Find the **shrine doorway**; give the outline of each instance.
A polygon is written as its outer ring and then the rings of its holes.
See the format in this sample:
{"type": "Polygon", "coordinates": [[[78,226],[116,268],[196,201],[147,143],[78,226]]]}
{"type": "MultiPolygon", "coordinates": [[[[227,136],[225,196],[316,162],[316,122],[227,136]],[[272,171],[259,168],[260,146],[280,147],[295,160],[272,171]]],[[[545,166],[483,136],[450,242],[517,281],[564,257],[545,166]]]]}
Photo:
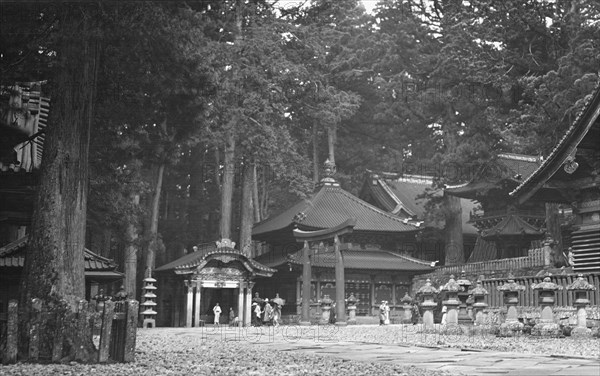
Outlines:
{"type": "MultiPolygon", "coordinates": [[[[207,323],[214,323],[214,316],[213,309],[218,302],[222,311],[219,323],[221,324],[225,324],[229,323],[229,312],[230,308],[233,308],[235,315],[239,317],[239,309],[238,304],[239,288],[201,288],[200,319],[207,323]]],[[[243,306],[242,308],[242,315],[243,313],[243,306]]]]}

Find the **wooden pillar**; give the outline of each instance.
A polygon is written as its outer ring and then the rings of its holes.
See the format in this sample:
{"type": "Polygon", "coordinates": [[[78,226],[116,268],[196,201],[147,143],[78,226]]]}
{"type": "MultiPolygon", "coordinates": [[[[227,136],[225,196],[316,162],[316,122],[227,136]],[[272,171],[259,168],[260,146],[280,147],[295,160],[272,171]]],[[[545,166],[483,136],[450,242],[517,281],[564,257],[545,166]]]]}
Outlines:
{"type": "Polygon", "coordinates": [[[336,325],[346,325],[345,295],[345,278],[343,257],[340,250],[339,239],[337,235],[334,238],[334,250],[336,262],[335,266],[336,286],[336,325]]]}
{"type": "Polygon", "coordinates": [[[194,327],[199,327],[200,325],[200,318],[201,290],[201,285],[200,281],[195,281],[196,290],[195,293],[195,300],[194,309],[195,313],[194,320],[194,327]]]}
{"type": "Polygon", "coordinates": [[[246,293],[245,305],[244,320],[244,326],[249,326],[251,325],[252,305],[252,285],[250,282],[247,284],[246,293]]]}
{"type": "Polygon", "coordinates": [[[309,248],[308,243],[306,240],[302,251],[303,265],[302,288],[302,313],[300,323],[300,325],[310,325],[310,311],[311,277],[311,267],[309,255],[309,248]]]}
{"type": "Polygon", "coordinates": [[[302,294],[301,293],[302,283],[300,278],[298,278],[296,282],[296,298],[295,303],[296,301],[296,314],[300,315],[301,313],[301,307],[302,305],[297,303],[301,302],[301,298],[302,294]]]}
{"type": "Polygon", "coordinates": [[[185,281],[185,284],[187,288],[186,312],[186,327],[191,327],[192,325],[193,300],[193,285],[191,281],[185,281]]]}
{"type": "Polygon", "coordinates": [[[392,305],[394,308],[394,312],[396,309],[396,303],[397,305],[396,296],[396,280],[392,275],[392,305]]]}
{"type": "Polygon", "coordinates": [[[244,287],[241,281],[238,290],[238,300],[237,311],[236,315],[238,318],[238,322],[242,323],[243,326],[244,316],[244,287]]]}
{"type": "Polygon", "coordinates": [[[376,305],[375,296],[375,276],[371,274],[370,289],[370,305],[369,309],[370,315],[375,315],[375,310],[374,306],[376,305]]]}

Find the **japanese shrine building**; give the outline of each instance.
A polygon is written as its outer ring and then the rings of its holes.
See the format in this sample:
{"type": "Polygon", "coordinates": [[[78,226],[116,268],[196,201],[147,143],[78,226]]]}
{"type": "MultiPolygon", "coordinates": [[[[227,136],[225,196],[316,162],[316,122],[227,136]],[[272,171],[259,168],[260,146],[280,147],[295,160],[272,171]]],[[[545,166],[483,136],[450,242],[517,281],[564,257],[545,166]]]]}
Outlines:
{"type": "MultiPolygon", "coordinates": [[[[294,230],[309,231],[325,230],[334,228],[351,219],[355,219],[352,232],[340,236],[340,251],[344,260],[346,297],[352,294],[358,299],[357,315],[373,315],[382,299],[389,301],[392,308],[400,305],[400,299],[410,288],[412,276],[434,270],[431,262],[417,259],[402,253],[406,243],[414,243],[421,228],[419,222],[393,215],[354,196],[340,187],[337,181],[329,175],[322,179],[314,194],[308,199],[302,200],[281,213],[255,225],[252,238],[268,245],[269,251],[255,259],[259,262],[276,270],[271,278],[257,278],[255,289],[262,296],[269,298],[278,294],[287,302],[283,309],[283,314],[296,315],[300,313],[303,279],[299,251],[304,245],[295,239],[294,230]]],[[[326,241],[310,244],[311,274],[310,304],[315,305],[326,295],[335,296],[336,286],[332,248],[332,241],[326,241]]]]}
{"type": "Polygon", "coordinates": [[[212,324],[213,308],[218,302],[222,310],[221,323],[228,323],[229,308],[233,308],[235,316],[245,325],[249,325],[251,317],[251,306],[253,294],[254,279],[258,277],[271,277],[275,270],[249,258],[240,251],[235,249],[235,243],[224,239],[213,244],[208,244],[195,251],[162,266],[154,270],[160,289],[159,296],[157,326],[174,326],[199,327],[209,320],[212,324]]]}

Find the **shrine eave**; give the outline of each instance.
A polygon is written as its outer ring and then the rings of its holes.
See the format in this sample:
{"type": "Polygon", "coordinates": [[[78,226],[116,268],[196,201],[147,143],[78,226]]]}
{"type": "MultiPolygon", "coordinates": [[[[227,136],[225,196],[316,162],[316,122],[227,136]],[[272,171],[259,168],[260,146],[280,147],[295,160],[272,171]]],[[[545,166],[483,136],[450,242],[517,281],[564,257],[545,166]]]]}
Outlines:
{"type": "Polygon", "coordinates": [[[533,226],[517,215],[511,214],[502,219],[498,224],[489,229],[482,231],[482,238],[487,239],[499,239],[509,237],[515,237],[519,236],[524,237],[530,237],[534,238],[543,236],[543,231],[533,226]]]}
{"type": "MultiPolygon", "coordinates": [[[[600,127],[600,83],[599,83],[574,122],[569,128],[547,158],[542,163],[537,169],[518,186],[510,192],[510,196],[514,197],[519,203],[523,203],[536,193],[543,185],[548,180],[555,174],[576,151],[578,146],[580,146],[588,134],[597,134],[600,127]]],[[[598,145],[597,140],[585,144],[587,148],[594,148],[598,151],[598,145]]]]}
{"type": "Polygon", "coordinates": [[[229,247],[217,248],[208,252],[202,252],[198,251],[185,255],[178,259],[155,269],[154,272],[163,273],[173,273],[177,275],[194,274],[198,268],[201,268],[213,259],[219,259],[221,255],[229,258],[233,261],[239,261],[249,273],[255,276],[269,277],[277,271],[254,260],[249,258],[240,251],[229,247]]]}
{"type": "MultiPolygon", "coordinates": [[[[344,269],[365,270],[405,271],[422,272],[429,272],[435,269],[429,262],[398,254],[390,251],[378,250],[340,249],[344,260],[344,269]]],[[[319,268],[335,268],[336,261],[334,252],[330,251],[324,251],[318,252],[312,251],[311,260],[311,266],[319,268]]],[[[301,250],[289,256],[289,262],[298,265],[302,264],[301,250]]]]}

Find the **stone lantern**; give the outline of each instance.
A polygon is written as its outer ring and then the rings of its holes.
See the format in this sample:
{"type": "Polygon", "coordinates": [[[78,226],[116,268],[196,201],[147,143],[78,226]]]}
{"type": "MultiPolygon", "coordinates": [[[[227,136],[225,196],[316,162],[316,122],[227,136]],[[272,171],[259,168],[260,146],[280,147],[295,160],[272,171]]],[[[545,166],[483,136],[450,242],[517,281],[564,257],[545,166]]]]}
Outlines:
{"type": "Polygon", "coordinates": [[[560,326],[556,323],[555,324],[552,308],[555,302],[555,295],[557,290],[562,290],[563,287],[552,282],[549,276],[546,276],[542,282],[537,284],[532,285],[532,289],[538,290],[538,301],[541,307],[541,317],[539,322],[532,328],[532,335],[553,336],[557,336],[561,334],[560,326]]]}
{"type": "Polygon", "coordinates": [[[484,309],[488,307],[488,305],[485,301],[485,296],[488,295],[488,291],[483,287],[481,282],[482,281],[478,280],[474,289],[471,290],[470,293],[473,298],[473,302],[472,306],[474,311],[474,324],[480,326],[478,325],[483,325],[485,320],[484,309]]]}
{"type": "Polygon", "coordinates": [[[458,298],[460,302],[458,314],[458,324],[472,324],[473,322],[472,318],[469,315],[467,310],[470,305],[467,301],[469,297],[469,290],[472,284],[466,277],[466,272],[463,270],[460,277],[456,282],[460,287],[458,294],[458,298]]]}
{"type": "Polygon", "coordinates": [[[148,271],[148,277],[143,280],[144,285],[142,289],[143,289],[143,295],[142,297],[144,301],[141,305],[144,309],[141,313],[143,321],[142,326],[144,328],[155,328],[155,318],[157,314],[155,308],[157,304],[155,301],[157,297],[155,293],[157,287],[153,285],[156,283],[156,279],[152,278],[148,271]]]}
{"type": "Polygon", "coordinates": [[[587,282],[583,277],[583,274],[578,274],[578,278],[571,284],[567,286],[567,290],[572,291],[573,295],[573,304],[577,310],[577,327],[571,331],[571,336],[576,337],[583,337],[591,335],[591,330],[587,326],[586,318],[587,319],[586,307],[590,304],[588,293],[597,289],[596,287],[587,282]]]}
{"type": "Polygon", "coordinates": [[[458,328],[458,311],[457,309],[461,303],[457,294],[462,291],[462,288],[454,278],[454,275],[451,275],[449,280],[444,286],[440,287],[440,291],[446,292],[446,298],[448,298],[441,303],[447,307],[446,322],[447,327],[451,330],[457,330],[452,328],[458,328]]]}
{"type": "Polygon", "coordinates": [[[320,304],[321,305],[322,317],[319,323],[323,325],[328,324],[329,324],[330,317],[333,300],[331,299],[330,299],[329,295],[325,295],[323,299],[321,299],[320,304]]]}
{"type": "Polygon", "coordinates": [[[525,290],[525,287],[515,282],[513,278],[509,276],[509,280],[502,285],[496,288],[503,293],[504,304],[508,307],[505,322],[500,325],[500,336],[509,337],[518,335],[522,332],[523,324],[519,322],[516,307],[519,303],[519,292],[525,290]]]}
{"type": "Polygon", "coordinates": [[[413,299],[408,295],[407,291],[404,296],[405,297],[402,297],[400,301],[402,304],[403,313],[402,318],[402,323],[405,324],[410,324],[412,321],[412,305],[413,299]]]}
{"type": "Polygon", "coordinates": [[[356,312],[358,299],[351,293],[349,297],[346,300],[348,312],[348,318],[347,323],[350,324],[356,324],[356,312]]]}
{"type": "Polygon", "coordinates": [[[423,298],[421,305],[424,311],[423,316],[423,325],[425,330],[434,330],[434,325],[433,308],[437,307],[437,303],[433,301],[434,295],[439,292],[436,288],[431,285],[430,279],[427,279],[425,285],[420,288],[418,292],[423,298]]]}

